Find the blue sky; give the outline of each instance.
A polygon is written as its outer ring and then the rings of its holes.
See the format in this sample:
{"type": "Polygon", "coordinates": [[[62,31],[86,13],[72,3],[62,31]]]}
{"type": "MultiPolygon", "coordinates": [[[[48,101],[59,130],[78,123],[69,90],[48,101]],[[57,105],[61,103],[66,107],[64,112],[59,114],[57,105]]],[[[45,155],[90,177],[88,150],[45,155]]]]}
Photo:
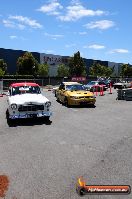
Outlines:
{"type": "Polygon", "coordinates": [[[131,11],[132,7],[132,0],[56,0],[25,0],[21,1],[15,0],[1,0],[0,11],[0,47],[2,48],[23,50],[37,52],[41,52],[49,54],[72,56],[75,52],[80,51],[83,58],[96,59],[112,61],[122,63],[128,63],[132,64],[132,29],[131,25],[132,13],[131,11]]]}

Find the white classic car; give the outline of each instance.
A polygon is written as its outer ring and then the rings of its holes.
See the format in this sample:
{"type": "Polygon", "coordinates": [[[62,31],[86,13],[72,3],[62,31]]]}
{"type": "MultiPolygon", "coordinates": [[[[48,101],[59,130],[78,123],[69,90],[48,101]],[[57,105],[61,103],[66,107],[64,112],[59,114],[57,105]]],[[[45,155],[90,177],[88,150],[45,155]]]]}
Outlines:
{"type": "Polygon", "coordinates": [[[114,84],[113,85],[114,89],[116,89],[117,87],[117,89],[130,88],[131,87],[131,83],[126,81],[120,81],[114,84]]]}
{"type": "Polygon", "coordinates": [[[27,83],[23,82],[25,83],[15,83],[11,84],[11,85],[8,92],[8,98],[7,103],[8,101],[8,106],[6,114],[7,114],[7,119],[11,121],[14,119],[21,118],[28,118],[45,117],[47,120],[52,114],[52,112],[50,110],[51,103],[46,97],[41,94],[41,91],[39,85],[35,83],[27,83]]]}

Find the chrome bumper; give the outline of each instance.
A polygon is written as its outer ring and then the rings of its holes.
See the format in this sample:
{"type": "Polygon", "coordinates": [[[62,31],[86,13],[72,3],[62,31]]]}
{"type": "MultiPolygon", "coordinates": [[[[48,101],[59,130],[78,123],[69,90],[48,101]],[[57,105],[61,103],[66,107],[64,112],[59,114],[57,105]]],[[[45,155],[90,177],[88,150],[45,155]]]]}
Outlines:
{"type": "Polygon", "coordinates": [[[12,119],[26,118],[35,118],[39,117],[37,118],[42,117],[48,117],[52,116],[52,112],[43,112],[41,113],[22,113],[24,114],[20,113],[22,114],[17,114],[9,115],[9,118],[12,119]]]}

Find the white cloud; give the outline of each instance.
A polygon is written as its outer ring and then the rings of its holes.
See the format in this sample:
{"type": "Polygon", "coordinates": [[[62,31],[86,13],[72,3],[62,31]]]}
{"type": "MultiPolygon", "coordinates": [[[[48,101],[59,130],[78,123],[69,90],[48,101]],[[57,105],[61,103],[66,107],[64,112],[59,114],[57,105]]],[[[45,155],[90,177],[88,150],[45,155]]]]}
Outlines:
{"type": "Polygon", "coordinates": [[[86,32],[79,32],[80,35],[86,35],[88,33],[86,32]]]}
{"type": "Polygon", "coordinates": [[[64,37],[64,35],[58,34],[50,34],[46,32],[45,31],[44,35],[51,38],[52,39],[56,40],[56,39],[64,37]]]}
{"type": "Polygon", "coordinates": [[[15,39],[19,38],[15,35],[12,35],[8,37],[11,39],[15,39]]]}
{"type": "Polygon", "coordinates": [[[115,26],[115,22],[108,20],[101,20],[99,21],[91,22],[85,25],[84,26],[88,29],[95,29],[95,28],[103,30],[110,28],[114,26],[115,26]]]}
{"type": "Polygon", "coordinates": [[[25,27],[24,25],[17,23],[15,23],[15,22],[8,19],[7,20],[3,20],[3,23],[5,27],[11,28],[15,28],[23,30],[25,27]]]}
{"type": "Polygon", "coordinates": [[[84,46],[84,48],[85,48],[96,49],[94,50],[104,49],[105,47],[106,46],[95,44],[87,46],[84,46]]]}
{"type": "Polygon", "coordinates": [[[117,53],[129,53],[129,50],[125,49],[114,49],[109,52],[110,54],[117,53]]]}
{"type": "Polygon", "coordinates": [[[50,15],[59,15],[60,14],[59,10],[63,9],[63,6],[56,0],[52,1],[54,0],[52,0],[51,3],[50,3],[46,5],[46,4],[42,6],[38,9],[38,11],[49,14],[50,15]]]}
{"type": "Polygon", "coordinates": [[[17,27],[21,30],[25,29],[25,25],[21,24],[16,24],[17,27]]]}
{"type": "Polygon", "coordinates": [[[99,16],[108,14],[109,13],[101,10],[93,10],[85,8],[78,0],[72,0],[69,6],[68,6],[64,8],[58,1],[58,0],[53,0],[48,4],[46,4],[42,6],[37,10],[40,11],[49,15],[57,15],[57,19],[61,20],[62,21],[75,21],[83,17],[92,16],[99,16]],[[61,10],[63,10],[63,12],[62,14],[61,10]],[[63,14],[65,12],[67,13],[63,14]]]}
{"type": "Polygon", "coordinates": [[[76,3],[70,6],[66,7],[66,15],[62,15],[58,16],[58,20],[59,19],[62,21],[75,21],[83,17],[92,16],[100,16],[106,14],[106,12],[101,10],[93,10],[85,8],[80,2],[76,2],[76,3]]]}
{"type": "Polygon", "coordinates": [[[3,23],[5,27],[15,28],[13,27],[15,27],[15,23],[9,20],[3,20],[3,23]]]}
{"type": "MultiPolygon", "coordinates": [[[[15,15],[17,16],[9,16],[9,19],[12,20],[16,21],[21,24],[17,24],[21,27],[22,27],[26,25],[31,27],[34,28],[42,28],[42,25],[35,20],[31,19],[30,18],[19,15],[15,15]]],[[[15,23],[14,21],[13,23],[15,23]]]]}
{"type": "Polygon", "coordinates": [[[11,35],[8,37],[12,40],[17,39],[19,39],[19,42],[21,40],[26,41],[27,39],[26,38],[22,36],[11,35]]]}

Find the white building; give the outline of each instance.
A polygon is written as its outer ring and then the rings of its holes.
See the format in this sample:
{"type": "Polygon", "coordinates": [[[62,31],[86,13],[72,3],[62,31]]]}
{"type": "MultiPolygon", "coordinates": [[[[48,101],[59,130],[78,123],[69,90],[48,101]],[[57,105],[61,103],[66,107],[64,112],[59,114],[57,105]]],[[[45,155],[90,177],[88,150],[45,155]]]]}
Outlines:
{"type": "Polygon", "coordinates": [[[119,63],[111,62],[108,61],[108,67],[114,68],[114,70],[113,75],[118,76],[120,75],[121,65],[123,64],[119,63]]]}
{"type": "Polygon", "coordinates": [[[58,55],[49,54],[41,53],[40,56],[40,62],[41,64],[45,63],[49,65],[49,76],[53,76],[52,77],[57,75],[57,70],[59,65],[64,63],[64,65],[67,61],[67,57],[62,56],[58,55]]]}

